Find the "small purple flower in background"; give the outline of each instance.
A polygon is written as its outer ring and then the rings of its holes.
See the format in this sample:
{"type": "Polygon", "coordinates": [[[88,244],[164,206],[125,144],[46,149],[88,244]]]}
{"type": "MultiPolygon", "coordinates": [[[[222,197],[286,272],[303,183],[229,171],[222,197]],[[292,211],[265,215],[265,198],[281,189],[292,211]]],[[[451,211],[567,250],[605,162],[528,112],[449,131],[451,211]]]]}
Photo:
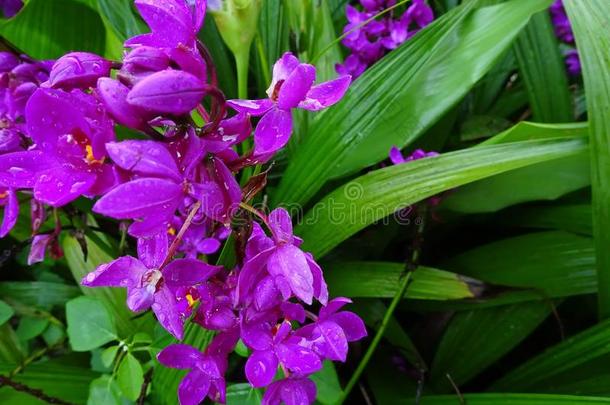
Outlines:
{"type": "Polygon", "coordinates": [[[581,67],[579,55],[575,44],[575,40],[572,28],[566,12],[564,8],[562,0],[557,0],[550,6],[549,10],[556,35],[560,41],[570,48],[564,52],[566,66],[569,73],[574,76],[577,76],[581,74],[581,67]]]}
{"type": "Polygon", "coordinates": [[[359,0],[363,10],[359,11],[355,6],[346,5],[346,15],[348,22],[343,31],[346,35],[342,42],[352,53],[346,57],[344,63],[336,65],[336,71],[341,74],[348,74],[355,78],[359,76],[370,66],[383,57],[387,52],[396,48],[414,35],[421,29],[434,20],[434,13],[425,0],[414,0],[404,13],[400,16],[394,14],[395,10],[390,12],[380,19],[369,21],[382,11],[397,4],[395,0],[359,0]]]}
{"type": "Polygon", "coordinates": [[[427,157],[432,157],[440,155],[435,151],[426,152],[421,149],[417,149],[410,155],[405,158],[402,154],[400,150],[395,145],[390,149],[389,157],[392,163],[396,165],[415,160],[418,160],[427,157]]]}
{"type": "Polygon", "coordinates": [[[22,0],[0,0],[0,8],[5,19],[6,18],[10,18],[16,15],[20,11],[24,4],[22,0]]]}

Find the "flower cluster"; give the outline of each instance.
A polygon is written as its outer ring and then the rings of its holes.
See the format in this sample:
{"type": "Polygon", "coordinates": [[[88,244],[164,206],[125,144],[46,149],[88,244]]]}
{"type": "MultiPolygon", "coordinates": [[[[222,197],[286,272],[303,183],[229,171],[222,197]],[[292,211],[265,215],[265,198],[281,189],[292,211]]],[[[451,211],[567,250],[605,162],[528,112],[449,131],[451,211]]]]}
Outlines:
{"type": "Polygon", "coordinates": [[[253,190],[242,190],[237,178],[243,168],[268,162],[291,138],[293,108],[318,111],[339,102],[352,80],[348,74],[331,81],[315,85],[316,69],[286,52],[275,65],[266,98],[258,100],[226,100],[218,85],[216,69],[205,45],[196,38],[206,13],[206,0],[135,0],[135,5],[152,32],[127,39],[122,61],[110,61],[89,52],[71,52],[54,61],[37,63],[5,53],[0,58],[2,93],[2,137],[0,157],[0,183],[6,201],[1,235],[6,235],[14,225],[18,209],[16,191],[32,197],[33,240],[29,262],[41,261],[47,249],[53,251],[61,227],[58,220],[53,233],[38,235],[47,205],[58,211],[80,197],[95,199],[92,212],[117,220],[129,222],[128,233],[137,240],[137,256],[123,256],[98,267],[81,281],[87,287],[118,287],[127,289],[127,305],[134,313],[151,309],[159,322],[175,339],[182,340],[186,321],[218,333],[205,351],[182,344],[168,346],[157,359],[166,366],[190,370],[180,385],[178,394],[182,404],[199,404],[205,397],[224,402],[227,358],[240,340],[252,351],[244,370],[253,387],[267,387],[264,403],[312,403],[315,398],[315,386],[308,376],[321,368],[324,360],[346,361],[348,342],[359,340],[367,334],[361,318],[340,308],[351,301],[344,297],[330,300],[322,272],[312,255],[301,249],[301,239],[294,235],[289,213],[280,207],[267,214],[247,205],[253,190]],[[218,251],[231,232],[239,239],[236,265],[232,269],[210,264],[203,259],[218,251]],[[140,132],[138,138],[116,141],[115,124],[140,132]],[[284,377],[275,376],[279,368],[284,377]]]}
{"type": "Polygon", "coordinates": [[[387,52],[396,48],[410,38],[422,28],[429,24],[435,18],[432,9],[426,4],[425,0],[414,0],[402,15],[396,15],[393,10],[382,19],[374,20],[375,16],[386,9],[395,5],[397,0],[360,0],[361,10],[351,5],[346,5],[346,15],[348,22],[343,31],[346,35],[342,42],[351,52],[344,62],[336,66],[337,72],[341,74],[350,74],[355,78],[361,75],[366,69],[384,56],[387,52]]]}
{"type": "Polygon", "coordinates": [[[575,47],[575,40],[571,25],[563,5],[562,0],[556,0],[550,7],[551,18],[557,38],[566,45],[568,49],[564,52],[567,69],[570,74],[576,76],[581,74],[581,67],[579,55],[577,50],[575,47]]]}

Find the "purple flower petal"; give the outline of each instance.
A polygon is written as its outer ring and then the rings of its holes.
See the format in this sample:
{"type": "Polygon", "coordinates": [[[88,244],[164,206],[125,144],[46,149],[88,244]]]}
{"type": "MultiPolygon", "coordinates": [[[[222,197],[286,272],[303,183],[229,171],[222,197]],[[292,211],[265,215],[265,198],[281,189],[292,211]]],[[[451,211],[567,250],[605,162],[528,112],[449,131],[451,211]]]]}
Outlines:
{"type": "Polygon", "coordinates": [[[304,99],[297,107],[312,111],[317,111],[328,107],[338,102],[343,96],[349,87],[351,80],[351,76],[346,75],[331,81],[329,81],[313,86],[304,99]]]}
{"type": "Polygon", "coordinates": [[[141,174],[155,177],[168,178],[180,182],[182,178],[174,159],[164,144],[156,141],[136,140],[126,140],[128,141],[106,143],[106,148],[110,157],[117,165],[123,169],[141,174]]]}
{"type": "Polygon", "coordinates": [[[291,371],[300,375],[309,374],[316,372],[322,368],[322,363],[318,355],[312,350],[294,343],[281,343],[276,346],[276,353],[278,358],[283,365],[291,371]]]}
{"type": "Polygon", "coordinates": [[[393,146],[390,151],[389,156],[389,157],[391,161],[394,165],[400,164],[405,162],[405,160],[401,152],[397,147],[393,146]]]}
{"type": "Polygon", "coordinates": [[[53,239],[53,235],[49,234],[43,234],[34,236],[30,249],[27,260],[27,264],[30,266],[38,262],[42,262],[44,259],[46,250],[53,239]]]}
{"type": "Polygon", "coordinates": [[[269,214],[268,219],[269,225],[274,235],[274,237],[277,243],[292,243],[294,239],[293,234],[292,222],[289,214],[287,210],[283,208],[276,208],[269,214]]]}
{"type": "Polygon", "coordinates": [[[33,188],[36,182],[36,173],[44,166],[45,158],[43,152],[39,151],[23,151],[0,155],[0,184],[13,188],[33,188]]]}
{"type": "Polygon", "coordinates": [[[77,87],[84,88],[95,86],[98,78],[110,75],[111,62],[95,54],[84,52],[72,52],[63,56],[56,61],[50,73],[49,82],[52,87],[59,88],[66,88],[68,89],[77,87]]]}
{"type": "Polygon", "coordinates": [[[269,258],[267,266],[270,274],[274,276],[281,275],[287,280],[294,295],[309,305],[311,305],[313,296],[313,277],[304,253],[299,249],[292,245],[281,245],[273,252],[269,258]]]}
{"type": "Polygon", "coordinates": [[[278,97],[278,106],[280,109],[287,110],[297,107],[298,104],[303,101],[310,90],[315,80],[316,75],[316,71],[314,66],[307,64],[299,64],[280,86],[278,97]]]}
{"type": "Polygon", "coordinates": [[[123,256],[109,263],[98,266],[94,271],[89,273],[81,280],[81,284],[88,287],[135,287],[139,285],[142,277],[148,270],[141,261],[131,256],[123,256]]]}
{"type": "Polygon", "coordinates": [[[254,350],[261,351],[267,350],[271,348],[273,340],[269,329],[266,324],[256,323],[257,322],[247,323],[243,322],[241,328],[241,338],[246,346],[247,346],[254,350]]]}
{"type": "Polygon", "coordinates": [[[255,307],[260,311],[268,310],[272,308],[277,305],[280,300],[279,292],[272,277],[268,276],[262,279],[255,287],[253,295],[255,307]]]}
{"type": "Polygon", "coordinates": [[[170,56],[172,60],[180,69],[193,75],[203,81],[206,81],[207,75],[207,68],[205,62],[198,52],[190,48],[182,47],[171,49],[170,56]]]}
{"type": "Polygon", "coordinates": [[[274,65],[273,69],[272,82],[267,90],[267,94],[271,99],[275,90],[277,83],[281,81],[285,81],[290,75],[300,64],[297,58],[290,52],[285,52],[282,56],[274,65]]]}
{"type": "Polygon", "coordinates": [[[306,258],[313,277],[313,287],[314,295],[322,305],[326,305],[328,301],[328,290],[327,285],[324,279],[322,270],[318,264],[315,261],[310,253],[306,253],[306,258]]]}
{"type": "Polygon", "coordinates": [[[154,72],[163,70],[168,68],[170,63],[169,58],[165,50],[156,47],[144,46],[139,46],[128,53],[123,59],[123,67],[127,72],[134,73],[145,71],[154,72]]]}
{"type": "Polygon", "coordinates": [[[237,111],[241,113],[245,113],[249,114],[253,116],[260,116],[264,114],[268,111],[273,107],[273,103],[270,99],[250,100],[244,100],[234,99],[227,101],[227,105],[237,111]]]}
{"type": "Polygon", "coordinates": [[[203,360],[204,356],[200,351],[189,345],[181,344],[173,344],[164,348],[157,356],[158,361],[162,364],[167,367],[179,369],[188,369],[195,368],[197,364],[203,360]]]}
{"type": "MultiPolygon", "coordinates": [[[[4,210],[2,223],[0,227],[0,239],[7,235],[16,223],[19,212],[19,204],[15,190],[11,189],[5,189],[0,195],[5,195],[6,200],[4,203],[4,210]]],[[[0,191],[2,189],[0,186],[0,191]]]]}
{"type": "Polygon", "coordinates": [[[204,175],[207,181],[205,184],[207,191],[203,193],[200,197],[202,201],[202,210],[208,217],[222,223],[226,223],[232,217],[239,205],[242,196],[241,189],[234,176],[221,159],[212,157],[206,162],[206,171],[204,175]]]}
{"type": "Polygon", "coordinates": [[[272,382],[278,367],[278,361],[276,356],[270,349],[265,351],[257,351],[253,352],[246,362],[245,369],[246,376],[251,385],[256,388],[264,387],[268,385],[272,382]]]}
{"type": "Polygon", "coordinates": [[[348,344],[344,330],[337,324],[330,321],[320,322],[316,329],[316,330],[324,340],[324,344],[323,346],[325,357],[334,361],[340,361],[345,362],[347,356],[348,344]]]}
{"type": "Polygon", "coordinates": [[[132,128],[137,129],[142,128],[145,122],[142,116],[142,112],[128,103],[126,99],[130,89],[118,81],[110,78],[103,77],[98,80],[96,91],[100,98],[106,109],[112,116],[115,121],[120,124],[132,128]]]}
{"type": "Polygon", "coordinates": [[[40,201],[55,207],[62,206],[87,193],[96,180],[95,174],[87,171],[80,171],[68,166],[56,166],[51,169],[39,173],[38,178],[34,187],[34,197],[40,201]]]}
{"type": "Polygon", "coordinates": [[[288,302],[282,302],[280,306],[281,310],[284,315],[285,319],[292,320],[296,321],[300,323],[305,323],[306,314],[304,309],[302,305],[296,303],[288,302]]]}
{"type": "Polygon", "coordinates": [[[347,311],[343,311],[332,315],[329,319],[338,324],[342,328],[344,332],[348,342],[357,341],[368,335],[363,320],[355,314],[351,312],[347,311]]]}
{"type": "Polygon", "coordinates": [[[13,53],[4,51],[5,52],[0,52],[0,72],[8,72],[10,71],[18,65],[19,65],[20,61],[13,53]]]}
{"type": "Polygon", "coordinates": [[[328,319],[331,315],[335,313],[344,306],[353,302],[351,299],[343,297],[337,297],[328,302],[326,306],[320,309],[320,319],[325,320],[323,319],[328,319]]]}
{"type": "Polygon", "coordinates": [[[193,5],[193,1],[190,1],[191,7],[192,8],[191,13],[193,17],[193,21],[194,31],[197,32],[199,31],[203,24],[206,12],[206,0],[195,0],[193,5]]]}
{"type": "Polygon", "coordinates": [[[168,251],[168,236],[167,232],[160,232],[157,234],[148,238],[138,238],[137,245],[138,256],[147,268],[159,268],[165,259],[168,251]]]}
{"type": "Polygon", "coordinates": [[[191,14],[184,0],[136,0],[135,4],[142,17],[154,33],[156,38],[162,41],[161,45],[173,48],[181,44],[188,45],[195,34],[191,14]]]}
{"type": "Polygon", "coordinates": [[[196,259],[176,259],[169,263],[163,270],[163,276],[168,286],[173,287],[177,287],[182,286],[189,287],[206,281],[224,267],[220,266],[215,266],[208,264],[196,259]]]}
{"type": "Polygon", "coordinates": [[[147,310],[151,307],[154,301],[154,286],[146,286],[142,287],[128,287],[127,292],[127,298],[126,302],[129,309],[134,312],[139,312],[147,310]]]}
{"type": "Polygon", "coordinates": [[[181,319],[180,314],[176,306],[176,299],[174,294],[168,287],[161,287],[154,295],[154,301],[152,305],[152,309],[156,316],[159,323],[178,340],[182,340],[184,331],[184,321],[181,319]]]}
{"type": "Polygon", "coordinates": [[[174,182],[162,179],[146,178],[140,178],[118,186],[102,197],[93,207],[93,211],[117,219],[126,219],[152,216],[164,218],[173,214],[179,202],[182,192],[182,187],[174,182]]]}
{"type": "Polygon", "coordinates": [[[153,112],[180,115],[187,113],[194,109],[204,97],[206,85],[203,81],[191,74],[183,71],[173,70],[165,70],[150,75],[136,84],[127,96],[127,102],[132,105],[153,112]]]}
{"type": "Polygon", "coordinates": [[[286,145],[289,141],[292,130],[292,119],[291,112],[274,108],[266,113],[257,124],[254,135],[254,155],[257,156],[274,153],[286,145]]]}
{"type": "Polygon", "coordinates": [[[186,375],[181,382],[178,389],[178,394],[180,405],[199,405],[205,398],[209,391],[211,383],[210,378],[199,369],[195,368],[186,375]]]}

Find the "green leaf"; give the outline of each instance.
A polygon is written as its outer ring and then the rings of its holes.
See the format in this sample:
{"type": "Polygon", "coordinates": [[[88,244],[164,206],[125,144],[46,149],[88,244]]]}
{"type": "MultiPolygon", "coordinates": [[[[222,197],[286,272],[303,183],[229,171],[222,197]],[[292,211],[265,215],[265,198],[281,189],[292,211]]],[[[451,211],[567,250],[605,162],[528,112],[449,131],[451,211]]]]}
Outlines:
{"type": "Polygon", "coordinates": [[[238,384],[231,384],[227,387],[226,398],[226,405],[257,405],[261,403],[262,395],[260,389],[253,388],[249,383],[242,383],[238,384]]]}
{"type": "MultiPolygon", "coordinates": [[[[42,390],[45,394],[56,397],[73,404],[83,404],[87,401],[88,391],[88,387],[91,381],[100,375],[85,367],[63,364],[59,359],[48,361],[42,360],[27,365],[23,371],[14,377],[14,380],[27,385],[29,387],[42,390]]],[[[0,374],[7,375],[16,368],[19,364],[0,363],[0,374]]],[[[22,402],[15,402],[14,405],[22,405],[22,402]]]]}
{"type": "Polygon", "coordinates": [[[120,347],[121,346],[115,345],[104,349],[101,354],[100,358],[102,363],[106,368],[110,368],[115,358],[120,347]]]}
{"type": "Polygon", "coordinates": [[[146,28],[136,16],[131,6],[133,2],[130,0],[97,0],[98,8],[101,14],[109,23],[118,39],[122,42],[131,37],[146,32],[146,28]]]}
{"type": "Polygon", "coordinates": [[[23,360],[24,354],[18,338],[14,330],[7,322],[0,326],[0,362],[9,362],[19,364],[23,360]]]}
{"type": "Polygon", "coordinates": [[[599,314],[601,318],[610,318],[610,248],[610,203],[610,148],[610,115],[607,110],[610,103],[610,37],[607,30],[610,25],[610,2],[603,0],[593,0],[586,2],[570,0],[564,3],[573,28],[581,60],[587,103],[588,118],[590,123],[591,161],[592,185],[593,231],[595,241],[598,276],[600,288],[598,292],[599,314]]]}
{"type": "Polygon", "coordinates": [[[585,187],[590,184],[589,155],[587,151],[583,151],[582,153],[564,158],[537,164],[498,175],[463,186],[451,193],[442,203],[442,207],[458,212],[469,213],[494,212],[509,206],[530,201],[543,200],[554,200],[568,193],[585,187]]]}
{"type": "MultiPolygon", "coordinates": [[[[548,405],[550,404],[559,405],[563,404],[568,405],[587,405],[610,404],[610,398],[596,397],[590,397],[567,395],[522,394],[463,394],[464,404],[473,405],[488,405],[492,404],[505,405],[548,405]]],[[[448,395],[446,396],[424,396],[421,400],[421,405],[456,405],[461,403],[456,395],[448,395]]]]}
{"type": "MultiPolygon", "coordinates": [[[[84,261],[83,253],[80,245],[74,236],[64,234],[61,239],[61,245],[69,268],[74,278],[84,295],[94,297],[106,306],[111,313],[120,335],[123,336],[129,336],[135,333],[139,323],[129,320],[133,315],[128,309],[126,305],[126,293],[124,289],[118,288],[105,288],[101,287],[91,288],[80,285],[80,281],[90,272],[94,271],[99,265],[108,263],[116,258],[116,253],[108,253],[109,248],[106,237],[102,234],[92,233],[96,240],[92,239],[88,234],[85,238],[87,243],[88,253],[87,260],[84,261]]],[[[147,319],[143,318],[142,323],[147,319]]]]}
{"type": "Polygon", "coordinates": [[[79,288],[72,286],[53,282],[37,281],[22,282],[14,281],[7,281],[5,282],[0,282],[0,297],[4,297],[13,299],[27,305],[49,309],[53,306],[63,305],[66,301],[79,295],[79,288]]]}
{"type": "Polygon", "coordinates": [[[529,98],[534,120],[541,122],[568,122],[574,119],[565,66],[553,28],[548,11],[543,11],[533,16],[528,24],[518,37],[513,47],[519,64],[519,71],[525,83],[529,98]]]}
{"type": "Polygon", "coordinates": [[[56,324],[52,323],[43,331],[42,336],[47,346],[53,346],[59,343],[66,338],[66,333],[64,328],[56,324]]]}
{"type": "Polygon", "coordinates": [[[487,282],[506,286],[536,289],[546,297],[559,297],[571,295],[594,293],[597,288],[592,239],[558,231],[556,232],[539,232],[502,240],[470,250],[449,260],[443,267],[487,282]]]}
{"type": "Polygon", "coordinates": [[[115,381],[108,375],[102,375],[102,376],[92,381],[90,385],[89,396],[87,401],[87,405],[121,405],[121,401],[119,389],[115,381]]]}
{"type": "Polygon", "coordinates": [[[45,329],[49,326],[49,318],[23,317],[20,320],[19,325],[16,332],[20,340],[25,341],[36,337],[43,333],[45,329]]]}
{"type": "Polygon", "coordinates": [[[476,310],[459,312],[453,316],[443,336],[436,352],[432,366],[431,380],[436,392],[452,392],[453,388],[445,375],[449,374],[454,383],[459,386],[467,382],[480,373],[516,346],[532,332],[548,315],[552,309],[551,304],[543,301],[534,301],[519,304],[476,310]]]}
{"type": "Polygon", "coordinates": [[[323,363],[323,368],[309,377],[316,384],[317,390],[316,400],[323,405],[334,405],[341,395],[342,391],[336,371],[332,361],[326,360],[323,363]]]}
{"type": "Polygon", "coordinates": [[[68,52],[75,50],[92,52],[102,54],[105,48],[105,29],[102,21],[98,14],[90,8],[83,4],[72,0],[29,0],[22,11],[14,18],[0,22],[0,34],[22,51],[35,59],[55,59],[68,52]]]}
{"type": "Polygon", "coordinates": [[[509,129],[477,145],[479,147],[488,145],[520,141],[537,140],[566,137],[564,138],[588,137],[588,123],[584,122],[556,124],[540,123],[521,121],[509,129]]]}
{"type": "Polygon", "coordinates": [[[442,16],[396,50],[390,53],[361,76],[353,85],[341,103],[318,116],[289,165],[274,197],[276,202],[305,204],[330,178],[336,178],[385,159],[392,145],[402,147],[412,142],[456,104],[500,58],[532,14],[545,8],[550,4],[551,0],[512,0],[493,7],[485,7],[472,12],[479,1],[469,1],[442,16]]]}
{"type": "Polygon", "coordinates": [[[492,387],[493,391],[513,391],[530,389],[546,379],[568,371],[580,365],[609,354],[610,350],[608,343],[610,336],[610,321],[606,320],[550,348],[516,368],[494,383],[492,387]]]}
{"type": "MultiPolygon", "coordinates": [[[[282,54],[289,49],[288,41],[289,39],[289,28],[286,17],[285,2],[279,1],[265,1],[262,4],[258,28],[261,44],[265,58],[265,63],[268,70],[267,74],[271,74],[270,70],[275,62],[279,59],[282,54]]],[[[266,82],[264,86],[269,85],[266,82]]]]}
{"type": "Polygon", "coordinates": [[[0,300],[0,325],[4,324],[5,323],[14,315],[14,311],[12,307],[5,302],[0,300]]]}
{"type": "Polygon", "coordinates": [[[478,147],[449,153],[434,157],[372,171],[337,189],[325,197],[311,210],[305,216],[302,224],[295,230],[305,241],[303,247],[318,257],[322,256],[353,234],[370,224],[416,202],[444,191],[487,177],[533,164],[581,153],[586,147],[583,140],[558,139],[537,141],[517,142],[501,145],[478,147]]]}
{"type": "Polygon", "coordinates": [[[84,296],[73,299],[66,304],[67,331],[73,351],[87,351],[98,347],[113,340],[117,339],[117,335],[113,320],[111,315],[105,306],[98,300],[92,297],[86,297],[84,296]]]}
{"type": "MultiPolygon", "coordinates": [[[[398,288],[399,280],[404,272],[406,266],[402,263],[380,262],[331,262],[323,265],[326,280],[330,290],[335,296],[360,297],[372,297],[389,298],[394,296],[398,288]]],[[[412,280],[407,290],[406,296],[410,299],[435,300],[446,300],[468,298],[475,297],[471,288],[478,287],[478,282],[459,275],[441,270],[420,266],[412,274],[412,280]]]]}
{"type": "Polygon", "coordinates": [[[580,205],[537,206],[529,207],[522,207],[504,212],[500,218],[501,223],[512,226],[517,226],[529,228],[537,228],[563,230],[588,236],[592,236],[592,210],[590,205],[586,204],[580,205]]]}
{"type": "Polygon", "coordinates": [[[124,396],[129,399],[135,401],[139,397],[144,379],[142,367],[136,358],[130,353],[128,353],[123,359],[119,367],[117,374],[117,382],[124,396]]]}

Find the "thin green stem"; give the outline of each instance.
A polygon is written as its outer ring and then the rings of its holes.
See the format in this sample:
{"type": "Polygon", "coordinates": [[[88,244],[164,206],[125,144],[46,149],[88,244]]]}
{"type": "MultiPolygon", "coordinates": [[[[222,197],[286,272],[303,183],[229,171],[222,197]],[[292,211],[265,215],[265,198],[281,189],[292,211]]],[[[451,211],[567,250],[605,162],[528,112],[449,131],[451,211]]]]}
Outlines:
{"type": "Polygon", "coordinates": [[[396,293],[385,314],[381,324],[371,343],[344,390],[343,391],[341,396],[336,403],[338,405],[344,402],[358,381],[369,362],[384,334],[394,312],[398,304],[402,299],[410,282],[411,276],[411,272],[408,272],[401,280],[398,291],[396,293]]]}
{"type": "Polygon", "coordinates": [[[406,3],[412,0],[402,0],[394,5],[385,9],[374,15],[360,24],[356,26],[344,33],[336,39],[332,41],[317,54],[310,62],[311,64],[315,64],[321,56],[322,56],[335,45],[341,41],[350,34],[355,31],[360,29],[376,19],[381,16],[406,3]]]}
{"type": "Polygon", "coordinates": [[[359,364],[342,393],[335,405],[342,405],[358,382],[382,338],[389,323],[398,304],[404,297],[411,280],[412,273],[417,267],[419,262],[421,251],[421,240],[425,224],[425,217],[427,214],[427,209],[425,201],[419,211],[421,215],[421,220],[418,225],[412,246],[412,252],[411,256],[406,263],[406,271],[400,281],[398,289],[386,311],[378,330],[359,364]]]}
{"type": "Polygon", "coordinates": [[[235,53],[234,56],[236,64],[237,73],[238,89],[238,98],[243,99],[247,99],[248,79],[249,57],[249,50],[243,52],[235,53]]]}
{"type": "Polygon", "coordinates": [[[256,45],[260,60],[262,73],[265,83],[271,83],[271,77],[268,64],[267,57],[261,37],[259,33],[257,33],[256,40],[256,45]]]}

